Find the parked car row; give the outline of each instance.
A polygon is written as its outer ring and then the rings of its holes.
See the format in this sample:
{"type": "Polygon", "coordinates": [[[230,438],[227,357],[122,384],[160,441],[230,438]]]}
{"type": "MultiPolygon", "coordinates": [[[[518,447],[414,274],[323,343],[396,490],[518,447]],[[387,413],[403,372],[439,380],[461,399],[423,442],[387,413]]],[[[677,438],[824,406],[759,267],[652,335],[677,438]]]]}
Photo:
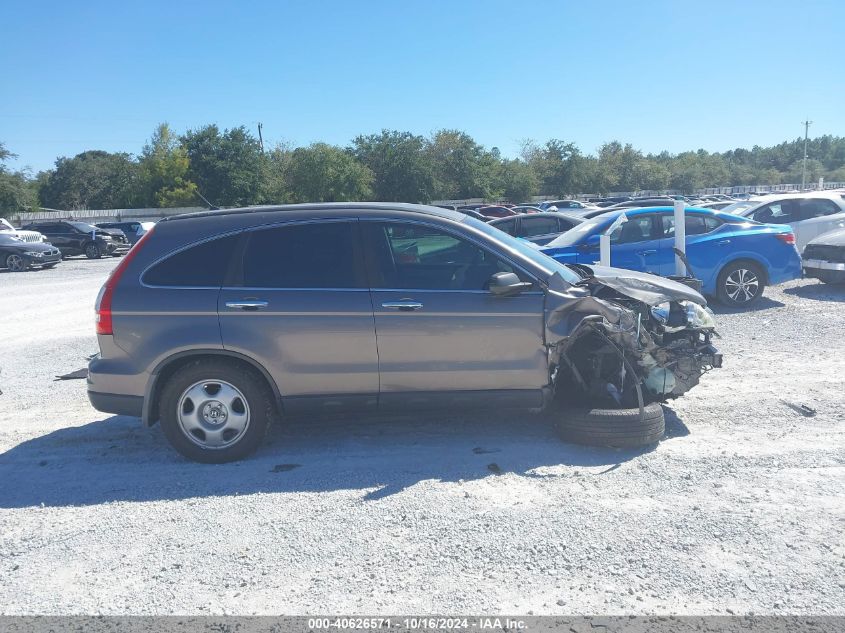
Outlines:
{"type": "Polygon", "coordinates": [[[36,268],[52,268],[64,258],[72,256],[84,256],[90,259],[96,259],[107,256],[122,256],[155,224],[150,222],[131,221],[102,223],[94,225],[84,222],[69,220],[41,221],[30,223],[18,230],[5,219],[0,218],[0,268],[5,268],[11,272],[20,272],[36,268]]]}

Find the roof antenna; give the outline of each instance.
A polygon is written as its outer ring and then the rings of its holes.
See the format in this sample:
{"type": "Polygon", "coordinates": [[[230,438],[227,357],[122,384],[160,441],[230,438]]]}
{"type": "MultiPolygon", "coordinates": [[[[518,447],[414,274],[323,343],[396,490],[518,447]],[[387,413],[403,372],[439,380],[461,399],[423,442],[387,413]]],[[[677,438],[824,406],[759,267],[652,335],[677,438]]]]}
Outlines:
{"type": "Polygon", "coordinates": [[[208,206],[209,210],[219,210],[219,207],[216,206],[211,203],[197,190],[196,193],[199,198],[208,206]]]}

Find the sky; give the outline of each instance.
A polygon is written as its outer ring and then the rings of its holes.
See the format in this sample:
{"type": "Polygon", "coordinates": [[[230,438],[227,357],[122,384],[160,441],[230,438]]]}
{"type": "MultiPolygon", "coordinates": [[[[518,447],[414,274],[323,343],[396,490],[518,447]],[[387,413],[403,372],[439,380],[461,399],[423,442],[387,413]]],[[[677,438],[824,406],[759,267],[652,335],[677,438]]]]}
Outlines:
{"type": "Polygon", "coordinates": [[[57,158],[93,149],[139,153],[157,124],[166,121],[178,132],[216,122],[222,129],[243,125],[257,134],[257,122],[263,123],[265,147],[280,142],[304,146],[317,140],[345,146],[356,136],[388,128],[426,135],[443,128],[464,130],[486,147],[498,146],[504,156],[516,156],[524,139],[572,141],[588,154],[614,138],[648,152],[764,146],[803,136],[802,120],[811,119],[810,135],[845,135],[845,92],[842,0],[625,1],[457,0],[236,1],[53,2],[1,0],[0,13],[0,142],[17,155],[12,168],[49,169],[57,158]]]}

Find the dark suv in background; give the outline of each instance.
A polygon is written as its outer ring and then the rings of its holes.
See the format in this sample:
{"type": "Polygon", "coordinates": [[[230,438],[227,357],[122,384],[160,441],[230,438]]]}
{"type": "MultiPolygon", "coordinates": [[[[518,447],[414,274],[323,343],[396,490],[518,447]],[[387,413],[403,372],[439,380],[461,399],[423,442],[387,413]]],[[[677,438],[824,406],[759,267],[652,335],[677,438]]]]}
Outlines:
{"type": "Polygon", "coordinates": [[[166,437],[181,454],[198,461],[223,462],[243,457],[259,445],[271,420],[297,411],[439,407],[546,407],[554,399],[571,408],[556,421],[566,439],[618,446],[651,444],[663,437],[663,412],[657,402],[686,393],[705,371],[722,363],[711,343],[714,324],[703,297],[685,285],[647,274],[593,266],[563,266],[527,243],[460,213],[427,206],[378,203],[340,203],[211,211],[165,218],[144,236],[114,270],[96,301],[99,354],[89,363],[88,396],[97,410],[140,417],[148,425],[160,420],[166,437]]]}
{"type": "Polygon", "coordinates": [[[123,233],[113,235],[103,229],[84,222],[72,221],[45,221],[28,224],[24,229],[37,231],[45,235],[51,244],[60,250],[63,256],[84,255],[90,259],[95,259],[105,256],[115,256],[125,254],[131,246],[123,233]]]}

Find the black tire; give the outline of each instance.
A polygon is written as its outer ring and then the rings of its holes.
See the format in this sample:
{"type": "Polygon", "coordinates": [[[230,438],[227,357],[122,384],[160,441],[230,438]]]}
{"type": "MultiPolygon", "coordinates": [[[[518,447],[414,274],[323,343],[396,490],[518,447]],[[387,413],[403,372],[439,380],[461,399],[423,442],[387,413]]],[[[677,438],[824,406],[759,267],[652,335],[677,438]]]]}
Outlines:
{"type": "Polygon", "coordinates": [[[97,259],[101,258],[102,254],[101,250],[98,244],[92,242],[85,245],[84,249],[84,253],[88,259],[97,259]]]}
{"type": "Polygon", "coordinates": [[[740,260],[726,265],[719,274],[716,287],[718,300],[725,305],[735,307],[746,307],[758,302],[766,286],[764,272],[758,264],[748,261],[740,260]]]}
{"type": "Polygon", "coordinates": [[[30,264],[26,257],[14,253],[7,256],[4,263],[5,267],[11,272],[24,272],[30,268],[30,264]]]}
{"type": "Polygon", "coordinates": [[[561,413],[562,417],[557,425],[559,435],[565,441],[585,445],[620,448],[632,448],[652,445],[657,443],[663,438],[665,431],[665,422],[663,408],[655,402],[645,406],[642,420],[639,408],[629,409],[564,409],[561,413]]]}
{"type": "MultiPolygon", "coordinates": [[[[278,414],[274,396],[263,377],[255,370],[239,362],[225,359],[195,361],[179,369],[169,378],[162,391],[159,411],[162,430],[173,447],[181,454],[191,460],[204,463],[223,463],[240,460],[252,453],[260,446],[271,423],[278,414]],[[201,429],[195,429],[192,440],[180,419],[180,401],[184,400],[187,391],[201,383],[205,390],[205,384],[213,385],[216,381],[228,383],[243,395],[248,420],[245,429],[225,446],[214,448],[204,445],[208,440],[201,429]]],[[[199,420],[202,409],[196,413],[199,420]]],[[[203,405],[199,402],[195,405],[199,408],[203,405]]]]}

